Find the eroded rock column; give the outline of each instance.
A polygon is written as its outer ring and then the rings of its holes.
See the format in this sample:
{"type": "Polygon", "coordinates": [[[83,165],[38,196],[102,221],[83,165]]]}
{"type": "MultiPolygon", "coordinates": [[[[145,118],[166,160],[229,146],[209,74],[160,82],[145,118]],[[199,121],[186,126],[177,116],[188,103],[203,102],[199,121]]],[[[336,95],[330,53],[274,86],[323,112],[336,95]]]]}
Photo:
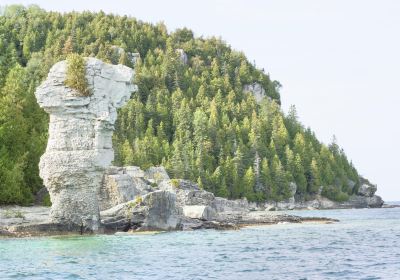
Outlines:
{"type": "Polygon", "coordinates": [[[65,61],[59,62],[52,67],[46,80],[37,89],[35,95],[40,106],[50,115],[49,134],[47,148],[40,161],[40,175],[49,191],[52,203],[51,214],[51,222],[74,226],[81,226],[94,231],[98,230],[100,220],[99,213],[98,195],[104,171],[110,165],[114,158],[114,152],[112,146],[112,136],[117,115],[117,109],[126,103],[136,88],[132,83],[134,73],[131,68],[121,65],[111,65],[94,58],[87,58],[86,63],[86,75],[91,95],[86,97],[81,95],[75,90],[65,86],[64,82],[66,75],[67,65],[65,61]]]}

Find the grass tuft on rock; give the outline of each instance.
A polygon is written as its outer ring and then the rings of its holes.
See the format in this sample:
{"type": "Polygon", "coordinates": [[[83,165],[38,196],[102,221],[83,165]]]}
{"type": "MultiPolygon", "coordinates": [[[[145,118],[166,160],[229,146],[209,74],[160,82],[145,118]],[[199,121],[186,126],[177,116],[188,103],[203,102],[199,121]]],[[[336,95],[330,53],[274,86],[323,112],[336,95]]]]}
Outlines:
{"type": "Polygon", "coordinates": [[[91,94],[89,89],[86,77],[86,63],[84,58],[80,54],[72,53],[67,56],[67,70],[65,82],[65,85],[73,89],[77,90],[80,96],[90,96],[91,94]]]}

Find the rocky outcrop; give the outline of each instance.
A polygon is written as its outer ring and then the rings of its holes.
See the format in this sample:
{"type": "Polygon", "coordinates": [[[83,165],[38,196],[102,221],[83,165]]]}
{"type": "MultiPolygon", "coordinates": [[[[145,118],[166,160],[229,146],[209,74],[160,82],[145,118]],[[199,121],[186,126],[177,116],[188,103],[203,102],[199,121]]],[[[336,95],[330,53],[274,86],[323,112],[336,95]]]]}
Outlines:
{"type": "Polygon", "coordinates": [[[255,83],[243,85],[243,91],[246,92],[251,92],[255,98],[258,103],[261,102],[264,97],[266,97],[266,93],[265,90],[262,85],[256,82],[255,83]]]}
{"type": "Polygon", "coordinates": [[[100,219],[98,197],[105,169],[109,166],[114,158],[114,154],[112,146],[112,135],[117,115],[117,111],[129,98],[135,87],[131,82],[134,74],[133,70],[123,65],[111,65],[94,58],[86,58],[86,77],[90,91],[90,96],[82,96],[75,90],[64,85],[67,67],[66,61],[61,61],[52,67],[47,78],[37,89],[35,93],[39,105],[50,115],[49,136],[46,151],[40,161],[40,175],[46,187],[49,191],[52,203],[51,214],[51,222],[63,224],[79,225],[94,231],[98,230],[100,219]]]}
{"type": "Polygon", "coordinates": [[[363,184],[362,184],[358,191],[358,194],[362,196],[369,197],[375,196],[374,195],[377,190],[377,186],[375,185],[365,183],[363,184]]]}
{"type": "Polygon", "coordinates": [[[207,221],[214,220],[217,218],[217,214],[216,210],[209,206],[203,205],[186,205],[182,207],[183,213],[184,216],[189,218],[203,220],[207,221]]]}
{"type": "Polygon", "coordinates": [[[136,66],[135,65],[140,58],[140,53],[136,53],[126,52],[124,48],[114,45],[110,47],[113,53],[112,57],[114,58],[112,62],[116,64],[117,62],[118,64],[118,60],[122,55],[126,54],[127,59],[128,59],[132,66],[136,66]]]}
{"type": "Polygon", "coordinates": [[[129,60],[132,64],[134,67],[135,65],[138,61],[140,58],[140,53],[134,53],[128,52],[127,55],[129,60]]]}
{"type": "Polygon", "coordinates": [[[113,230],[125,230],[129,229],[142,230],[173,230],[178,228],[180,224],[179,211],[175,204],[176,198],[175,194],[165,191],[155,191],[136,199],[116,206],[110,209],[101,212],[102,222],[106,229],[113,230]]]}
{"type": "Polygon", "coordinates": [[[200,189],[198,185],[190,181],[181,179],[174,179],[170,180],[165,180],[161,182],[158,187],[160,189],[175,193],[177,197],[177,202],[180,206],[189,205],[203,205],[207,206],[212,205],[215,198],[213,194],[210,192],[200,189]]]}
{"type": "Polygon", "coordinates": [[[145,172],[138,167],[134,166],[120,167],[110,166],[105,172],[99,194],[99,205],[100,211],[105,210],[134,199],[138,196],[144,195],[150,192],[154,191],[149,181],[147,181],[144,177],[145,172]]]}
{"type": "Polygon", "coordinates": [[[127,174],[116,174],[114,175],[105,175],[103,183],[104,188],[101,188],[101,194],[100,198],[101,198],[99,205],[100,210],[104,210],[127,201],[133,200],[136,196],[140,194],[139,190],[135,187],[132,177],[127,174]]]}
{"type": "Polygon", "coordinates": [[[246,198],[234,200],[229,200],[225,198],[218,197],[217,196],[213,202],[212,201],[212,206],[218,213],[227,212],[245,212],[249,211],[249,204],[246,198]]]}
{"type": "Polygon", "coordinates": [[[188,62],[188,57],[184,50],[182,49],[176,49],[176,50],[179,55],[180,61],[184,64],[186,65],[188,62]]]}
{"type": "Polygon", "coordinates": [[[263,206],[263,208],[269,211],[280,210],[312,209],[337,209],[360,208],[381,208],[384,202],[381,197],[375,195],[371,197],[367,197],[358,195],[354,195],[350,196],[349,200],[342,202],[338,202],[330,200],[320,195],[316,195],[313,199],[309,200],[289,200],[277,202],[266,202],[263,206]]]}
{"type": "Polygon", "coordinates": [[[151,183],[155,183],[157,184],[163,181],[164,180],[169,180],[170,178],[166,171],[164,167],[159,166],[157,167],[151,167],[145,171],[144,178],[151,182],[151,183]]]}

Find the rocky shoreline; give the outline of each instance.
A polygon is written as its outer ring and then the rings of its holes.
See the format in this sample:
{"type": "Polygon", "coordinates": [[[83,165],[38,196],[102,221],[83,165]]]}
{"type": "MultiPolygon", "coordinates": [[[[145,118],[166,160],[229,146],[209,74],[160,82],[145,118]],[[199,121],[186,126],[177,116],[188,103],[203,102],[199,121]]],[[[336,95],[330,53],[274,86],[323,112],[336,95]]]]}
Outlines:
{"type": "MultiPolygon", "coordinates": [[[[95,232],[76,226],[67,225],[52,223],[49,219],[50,207],[36,206],[25,207],[17,206],[6,206],[0,208],[0,237],[18,238],[23,237],[57,236],[70,235],[91,235],[95,232]]],[[[263,225],[271,225],[283,223],[305,223],[309,222],[328,223],[339,222],[335,219],[316,217],[302,217],[276,212],[253,211],[244,215],[234,214],[228,215],[222,219],[214,220],[193,219],[181,217],[180,224],[175,230],[180,230],[184,231],[191,230],[211,229],[220,230],[238,230],[245,227],[263,225]]],[[[143,229],[130,227],[124,228],[112,227],[108,224],[103,226],[96,234],[118,234],[121,232],[127,232],[131,233],[169,231],[168,229],[152,228],[143,229]]]]}
{"type": "Polygon", "coordinates": [[[133,166],[123,167],[115,167],[111,166],[105,171],[99,193],[100,223],[99,229],[95,231],[81,224],[65,223],[57,223],[51,219],[49,207],[37,206],[29,207],[11,206],[0,208],[0,236],[18,237],[75,234],[113,234],[119,232],[136,232],[209,229],[226,230],[239,229],[243,227],[257,225],[270,225],[282,223],[294,223],[317,222],[327,223],[338,222],[334,219],[315,217],[301,217],[281,212],[279,210],[308,209],[332,209],[382,207],[381,200],[375,198],[373,186],[364,186],[360,189],[368,196],[357,195],[345,202],[340,203],[331,201],[318,194],[314,199],[307,201],[295,201],[295,190],[293,184],[293,197],[287,201],[280,202],[250,203],[246,199],[232,200],[214,196],[211,192],[202,189],[196,184],[190,181],[181,179],[170,179],[167,173],[163,167],[152,167],[147,170],[142,170],[138,167],[133,166]],[[376,204],[368,203],[377,200],[376,204]]]}
{"type": "MultiPolygon", "coordinates": [[[[120,65],[111,65],[94,58],[86,58],[86,77],[90,91],[90,95],[83,95],[77,90],[67,87],[64,83],[67,71],[67,61],[57,62],[51,69],[47,78],[37,89],[35,93],[38,103],[50,116],[48,145],[39,163],[40,175],[49,194],[52,204],[51,209],[41,207],[23,208],[15,207],[0,209],[0,236],[23,236],[128,232],[210,229],[237,229],[247,225],[275,224],[283,222],[300,223],[309,221],[332,222],[337,220],[325,218],[305,218],[272,211],[278,210],[382,207],[383,200],[375,194],[377,187],[364,181],[356,194],[347,201],[340,203],[328,200],[321,195],[322,189],[306,201],[298,197],[296,184],[292,182],[289,186],[291,195],[288,200],[279,202],[249,203],[246,199],[230,200],[220,197],[215,197],[213,193],[204,190],[191,181],[180,179],[171,179],[164,168],[159,166],[143,170],[135,166],[118,167],[110,166],[114,158],[112,139],[118,109],[129,100],[131,93],[137,88],[132,82],[134,75],[133,69],[120,65]]],[[[349,186],[354,187],[356,183],[349,181],[349,186]]],[[[40,196],[44,197],[45,191],[40,191],[40,196]]]]}

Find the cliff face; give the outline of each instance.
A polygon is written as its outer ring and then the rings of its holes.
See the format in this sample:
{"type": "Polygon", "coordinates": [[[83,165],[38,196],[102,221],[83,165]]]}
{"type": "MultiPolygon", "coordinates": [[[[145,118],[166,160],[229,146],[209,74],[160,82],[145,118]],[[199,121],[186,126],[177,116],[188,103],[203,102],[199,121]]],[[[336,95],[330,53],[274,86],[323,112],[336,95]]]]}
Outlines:
{"type": "Polygon", "coordinates": [[[81,95],[75,90],[64,85],[67,67],[66,61],[61,61],[52,67],[47,78],[37,89],[35,93],[39,105],[50,115],[49,134],[47,148],[40,161],[40,175],[49,192],[52,203],[51,215],[51,222],[83,226],[92,230],[97,230],[99,225],[99,214],[98,195],[104,171],[111,163],[114,158],[114,152],[112,146],[112,136],[117,115],[117,109],[123,105],[129,98],[135,87],[131,82],[134,74],[133,70],[125,66],[107,64],[95,58],[87,58],[86,63],[86,76],[91,95],[86,97],[81,95]]]}

